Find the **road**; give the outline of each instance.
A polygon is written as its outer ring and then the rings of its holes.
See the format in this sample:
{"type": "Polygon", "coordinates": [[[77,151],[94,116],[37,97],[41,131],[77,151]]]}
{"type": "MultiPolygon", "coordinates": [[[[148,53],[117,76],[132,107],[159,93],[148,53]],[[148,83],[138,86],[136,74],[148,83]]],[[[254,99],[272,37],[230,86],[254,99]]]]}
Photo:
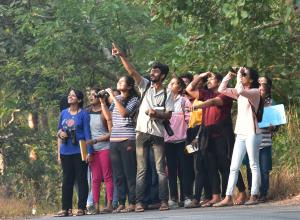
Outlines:
{"type": "MultiPolygon", "coordinates": [[[[232,220],[236,219],[247,220],[271,220],[275,219],[296,220],[300,220],[300,205],[276,205],[267,203],[254,206],[237,206],[233,207],[213,208],[206,208],[186,209],[182,208],[163,212],[157,211],[147,211],[143,213],[110,214],[95,215],[91,215],[80,217],[64,217],[63,219],[72,220],[81,220],[85,219],[90,220],[128,220],[132,219],[141,220],[152,220],[161,219],[166,220],[170,219],[179,220],[219,220],[232,220]]],[[[53,220],[62,219],[48,216],[38,219],[45,220],[53,220]]]]}

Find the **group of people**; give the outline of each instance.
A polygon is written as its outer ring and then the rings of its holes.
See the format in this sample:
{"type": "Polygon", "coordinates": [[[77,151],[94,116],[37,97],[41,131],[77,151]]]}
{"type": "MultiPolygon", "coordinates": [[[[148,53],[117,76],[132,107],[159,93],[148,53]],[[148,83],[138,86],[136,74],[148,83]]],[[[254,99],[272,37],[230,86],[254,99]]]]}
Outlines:
{"type": "Polygon", "coordinates": [[[89,91],[89,106],[83,109],[84,95],[80,90],[70,89],[67,100],[69,106],[60,113],[57,136],[58,158],[63,170],[62,193],[62,210],[56,214],[61,217],[73,215],[72,210],[73,189],[76,188],[78,197],[78,209],[76,215],[84,215],[88,212],[97,213],[142,212],[146,209],[156,208],[163,211],[179,207],[191,208],[212,206],[217,207],[236,205],[253,205],[266,200],[269,187],[269,173],[272,167],[271,152],[273,126],[261,129],[258,125],[257,113],[260,107],[260,103],[264,101],[265,106],[272,104],[271,93],[272,81],[267,77],[260,77],[254,69],[243,67],[232,69],[223,79],[222,75],[209,72],[193,75],[187,74],[179,76],[172,76],[168,86],[164,87],[163,83],[170,71],[167,65],[157,62],[152,65],[149,77],[143,77],[128,60],[119,48],[113,45],[112,54],[120,59],[128,74],[120,78],[117,84],[117,92],[111,89],[101,90],[97,86],[89,91]],[[246,163],[250,197],[247,201],[246,188],[240,170],[243,159],[246,163]],[[88,145],[88,155],[86,161],[82,161],[79,140],[85,140],[88,145]],[[237,117],[234,131],[231,115],[233,100],[237,100],[237,117]],[[105,184],[105,205],[100,209],[100,188],[103,180],[105,184]],[[236,84],[234,88],[228,88],[228,82],[236,77],[236,84]],[[194,148],[193,152],[187,151],[187,145],[196,145],[200,148],[194,148]],[[237,198],[233,200],[234,186],[238,189],[237,198]],[[135,91],[136,86],[140,92],[135,91]]]}

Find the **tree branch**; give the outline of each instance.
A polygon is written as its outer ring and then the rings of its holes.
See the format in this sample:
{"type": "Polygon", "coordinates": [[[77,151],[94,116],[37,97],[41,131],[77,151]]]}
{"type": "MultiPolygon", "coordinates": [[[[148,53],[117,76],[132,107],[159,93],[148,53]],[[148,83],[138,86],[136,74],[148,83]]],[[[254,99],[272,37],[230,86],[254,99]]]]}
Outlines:
{"type": "Polygon", "coordinates": [[[252,31],[258,31],[264,29],[273,27],[278,26],[284,23],[281,21],[274,21],[272,22],[260,25],[257,26],[252,29],[252,31]]]}
{"type": "Polygon", "coordinates": [[[2,136],[0,136],[0,140],[8,139],[9,137],[13,136],[13,133],[9,133],[9,134],[2,136]]]}
{"type": "Polygon", "coordinates": [[[20,112],[21,110],[20,109],[16,109],[12,111],[14,112],[11,113],[11,117],[10,121],[6,124],[5,123],[4,128],[6,128],[11,124],[12,124],[15,119],[15,114],[16,112],[20,112]]]}

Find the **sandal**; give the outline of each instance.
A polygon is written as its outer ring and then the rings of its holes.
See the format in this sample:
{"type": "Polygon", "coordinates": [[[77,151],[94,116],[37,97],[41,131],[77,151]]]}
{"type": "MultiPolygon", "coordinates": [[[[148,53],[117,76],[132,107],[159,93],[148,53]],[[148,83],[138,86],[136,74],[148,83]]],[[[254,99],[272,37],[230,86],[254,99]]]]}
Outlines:
{"type": "Polygon", "coordinates": [[[121,210],[121,213],[125,213],[134,212],[135,210],[135,205],[129,205],[128,207],[121,210]]]}
{"type": "Polygon", "coordinates": [[[120,205],[116,208],[118,209],[113,210],[112,214],[113,213],[121,213],[123,209],[124,210],[125,209],[125,205],[120,205]]]}
{"type": "Polygon", "coordinates": [[[160,207],[159,210],[160,211],[165,211],[169,210],[169,208],[168,203],[164,202],[162,202],[160,207]]]}
{"type": "Polygon", "coordinates": [[[104,209],[100,211],[100,214],[108,214],[113,212],[113,209],[108,207],[105,207],[104,209]]]}
{"type": "Polygon", "coordinates": [[[233,204],[236,206],[240,205],[244,205],[245,203],[245,201],[243,200],[236,200],[233,204]]]}
{"type": "Polygon", "coordinates": [[[60,210],[59,212],[54,215],[54,217],[65,217],[69,216],[69,211],[67,210],[60,210]]]}
{"type": "Polygon", "coordinates": [[[86,211],[82,209],[78,209],[76,215],[77,216],[82,216],[86,214],[85,212],[86,211]]]}
{"type": "Polygon", "coordinates": [[[142,204],[138,203],[135,208],[135,212],[144,212],[144,206],[143,208],[142,204]]]}
{"type": "Polygon", "coordinates": [[[224,207],[233,206],[233,203],[232,202],[226,203],[225,203],[221,201],[221,202],[216,203],[211,206],[216,207],[224,207]]]}

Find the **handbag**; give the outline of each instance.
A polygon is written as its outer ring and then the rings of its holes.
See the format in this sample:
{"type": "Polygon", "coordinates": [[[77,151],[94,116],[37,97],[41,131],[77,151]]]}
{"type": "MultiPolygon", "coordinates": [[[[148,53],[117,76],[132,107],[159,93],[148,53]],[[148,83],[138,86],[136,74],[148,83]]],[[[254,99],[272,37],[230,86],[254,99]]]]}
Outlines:
{"type": "Polygon", "coordinates": [[[202,126],[200,126],[196,136],[191,143],[185,146],[185,149],[186,153],[191,154],[196,152],[199,151],[199,137],[202,130],[202,126]]]}

